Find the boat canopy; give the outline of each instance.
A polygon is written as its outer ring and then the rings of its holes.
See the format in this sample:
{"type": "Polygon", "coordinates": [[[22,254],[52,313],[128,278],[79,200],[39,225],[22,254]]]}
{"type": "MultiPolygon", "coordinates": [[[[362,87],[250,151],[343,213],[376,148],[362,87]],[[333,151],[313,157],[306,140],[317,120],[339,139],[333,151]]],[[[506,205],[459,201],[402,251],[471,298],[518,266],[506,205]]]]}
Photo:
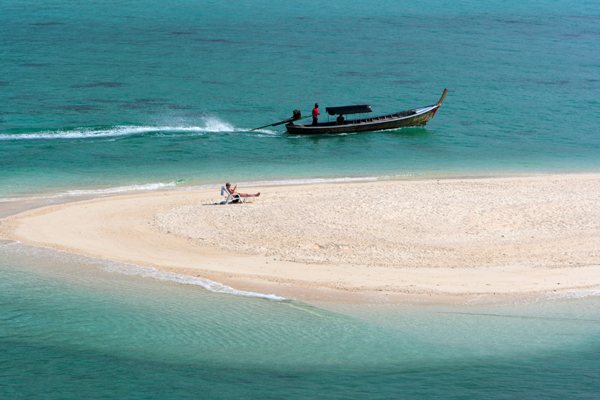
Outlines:
{"type": "Polygon", "coordinates": [[[365,113],[372,112],[371,105],[349,105],[351,106],[331,107],[327,107],[326,110],[329,115],[341,115],[361,113],[365,113]]]}

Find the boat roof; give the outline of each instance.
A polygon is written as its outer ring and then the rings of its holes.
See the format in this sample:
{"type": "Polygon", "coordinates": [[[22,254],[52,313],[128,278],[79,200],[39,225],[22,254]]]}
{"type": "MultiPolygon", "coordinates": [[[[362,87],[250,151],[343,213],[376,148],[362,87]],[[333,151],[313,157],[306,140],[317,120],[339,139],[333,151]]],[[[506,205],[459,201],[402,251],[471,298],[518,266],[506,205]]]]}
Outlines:
{"type": "Polygon", "coordinates": [[[360,113],[365,113],[372,112],[371,105],[351,105],[349,106],[331,107],[327,107],[326,110],[329,115],[340,115],[360,113]]]}

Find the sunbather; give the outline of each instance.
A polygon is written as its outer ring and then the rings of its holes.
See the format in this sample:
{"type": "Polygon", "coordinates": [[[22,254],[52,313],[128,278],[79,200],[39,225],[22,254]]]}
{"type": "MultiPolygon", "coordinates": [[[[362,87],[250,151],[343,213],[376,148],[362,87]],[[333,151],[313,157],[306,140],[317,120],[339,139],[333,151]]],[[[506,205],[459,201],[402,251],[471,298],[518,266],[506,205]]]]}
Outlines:
{"type": "Polygon", "coordinates": [[[260,192],[254,194],[240,193],[236,191],[237,185],[236,185],[232,188],[230,183],[228,181],[225,185],[226,188],[229,193],[234,196],[237,195],[240,197],[245,197],[243,198],[250,197],[256,197],[260,196],[260,192]]]}

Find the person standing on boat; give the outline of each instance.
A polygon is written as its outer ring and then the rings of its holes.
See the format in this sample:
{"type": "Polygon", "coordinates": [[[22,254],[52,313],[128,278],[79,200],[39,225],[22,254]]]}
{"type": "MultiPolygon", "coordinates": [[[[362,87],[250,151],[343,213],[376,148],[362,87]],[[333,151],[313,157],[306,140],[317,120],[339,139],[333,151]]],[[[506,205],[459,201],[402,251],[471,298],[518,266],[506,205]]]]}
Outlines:
{"type": "Polygon", "coordinates": [[[317,125],[318,121],[318,116],[320,115],[318,102],[317,104],[316,102],[312,111],[312,125],[317,125]]]}

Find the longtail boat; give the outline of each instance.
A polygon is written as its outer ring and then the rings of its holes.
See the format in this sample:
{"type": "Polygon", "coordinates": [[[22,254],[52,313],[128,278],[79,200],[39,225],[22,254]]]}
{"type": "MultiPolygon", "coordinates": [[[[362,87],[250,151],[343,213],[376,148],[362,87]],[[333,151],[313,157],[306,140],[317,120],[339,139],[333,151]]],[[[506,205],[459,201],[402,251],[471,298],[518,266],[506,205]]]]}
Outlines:
{"type": "MultiPolygon", "coordinates": [[[[292,117],[287,119],[267,126],[273,126],[285,124],[288,133],[300,135],[347,133],[371,131],[389,130],[404,127],[419,126],[423,126],[434,117],[436,113],[441,106],[448,92],[445,88],[437,103],[431,105],[398,112],[381,116],[346,120],[344,115],[373,112],[370,105],[357,105],[337,107],[327,107],[326,110],[329,115],[337,116],[336,120],[331,122],[319,122],[315,125],[311,124],[297,124],[293,122],[303,119],[299,110],[294,110],[292,117]]],[[[256,129],[267,127],[264,126],[256,129]]]]}

